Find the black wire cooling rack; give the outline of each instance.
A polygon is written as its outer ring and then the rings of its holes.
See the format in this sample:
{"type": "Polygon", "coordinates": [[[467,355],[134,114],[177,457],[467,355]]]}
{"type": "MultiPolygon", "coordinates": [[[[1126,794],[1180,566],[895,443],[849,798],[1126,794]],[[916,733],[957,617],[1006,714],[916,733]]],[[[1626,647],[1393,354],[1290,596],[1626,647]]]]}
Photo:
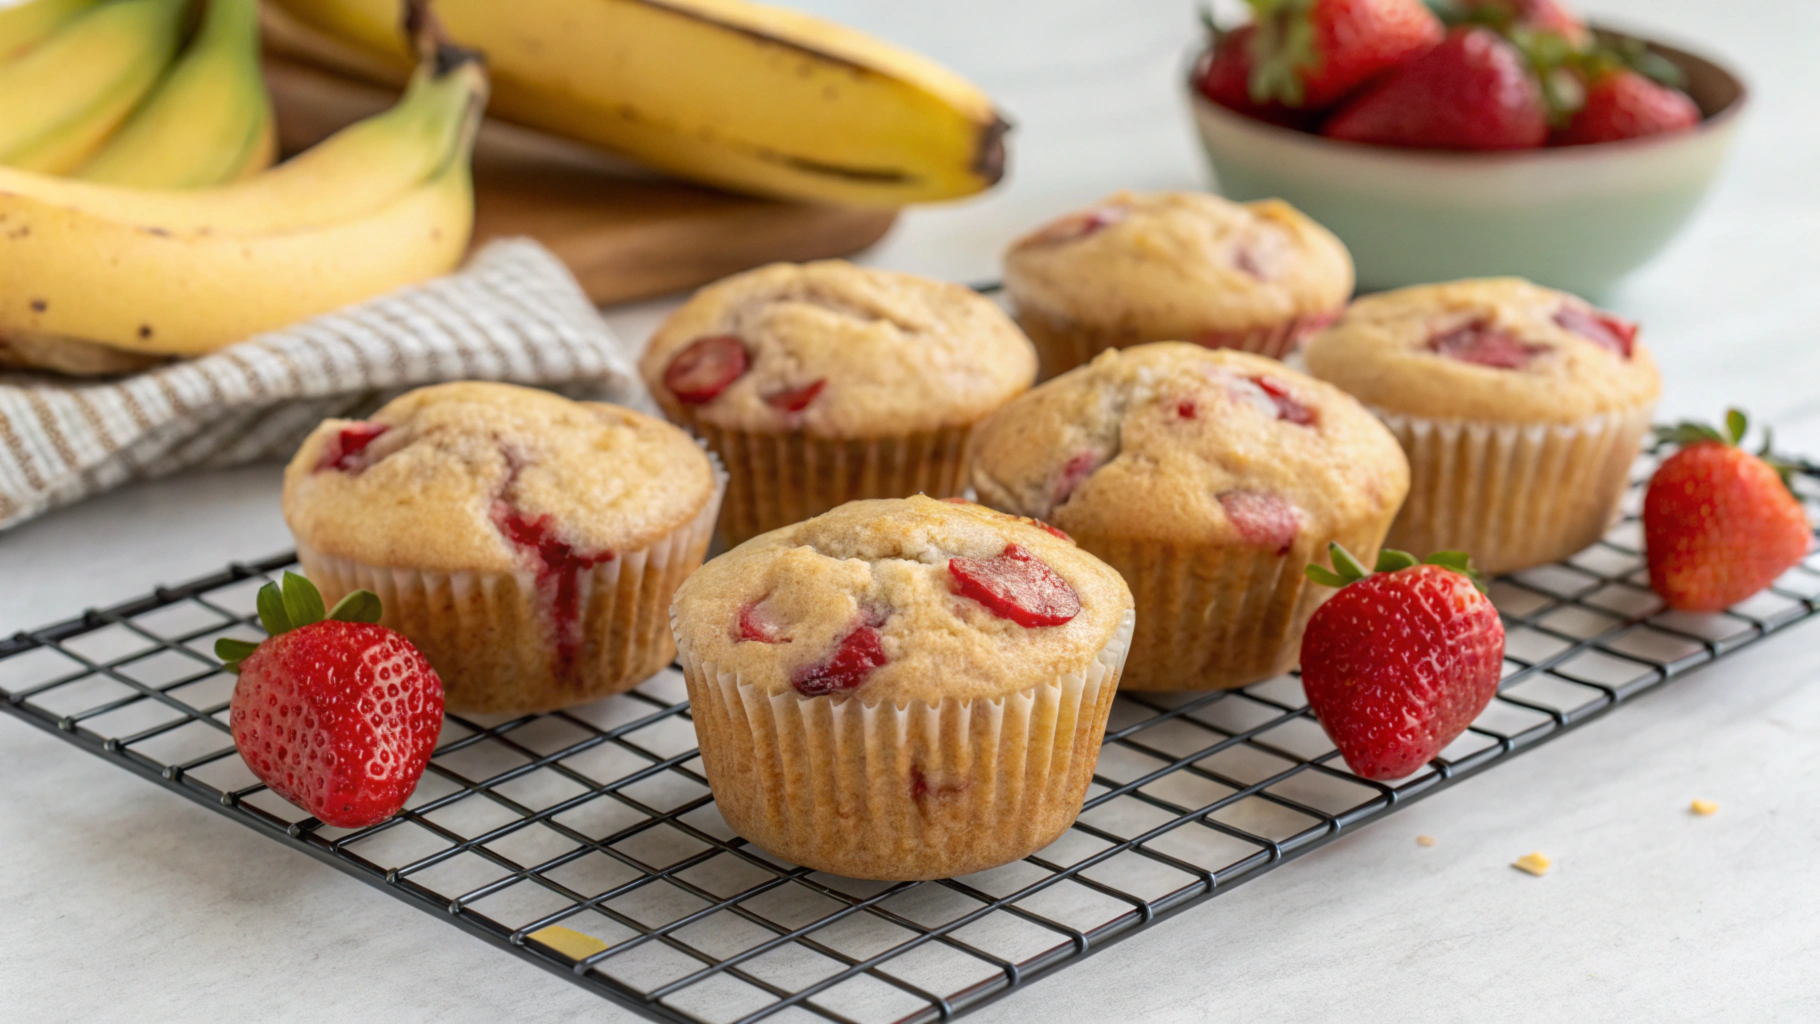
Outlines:
{"type": "Polygon", "coordinates": [[[957,880],[888,884],[837,878],[781,862],[732,834],[717,813],[700,768],[681,676],[671,669],[627,694],[564,712],[494,722],[449,716],[438,752],[404,813],[356,832],[329,828],[264,790],[236,756],[225,721],[233,681],[209,653],[218,636],[257,639],[254,593],[290,556],[230,570],[0,642],[0,691],[6,712],[331,865],[654,1020],[715,1022],[808,1019],[854,1022],[948,1021],[1437,791],[1602,715],[1627,700],[1814,614],[1820,606],[1820,554],[1729,613],[1697,616],[1665,611],[1646,585],[1633,486],[1624,518],[1605,540],[1567,562],[1497,580],[1491,590],[1508,629],[1506,676],[1498,697],[1470,730],[1418,775],[1389,785],[1351,775],[1308,711],[1294,676],[1224,693],[1120,696],[1081,820],[1059,842],[1020,862],[957,880]]]}

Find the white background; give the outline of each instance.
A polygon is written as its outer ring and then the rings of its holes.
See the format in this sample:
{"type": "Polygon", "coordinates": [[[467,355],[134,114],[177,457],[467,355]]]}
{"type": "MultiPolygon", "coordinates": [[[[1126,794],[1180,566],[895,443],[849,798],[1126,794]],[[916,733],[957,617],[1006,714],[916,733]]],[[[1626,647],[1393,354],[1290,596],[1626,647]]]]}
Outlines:
{"type": "MultiPolygon", "coordinates": [[[[1701,672],[1618,714],[1145,933],[979,1013],[976,1021],[1287,1021],[1820,1020],[1820,692],[1818,634],[1807,627],[1701,672]],[[1532,848],[1548,852],[1558,867],[1540,880],[1506,866],[1532,848]],[[1694,796],[1722,804],[1712,819],[1686,814],[1694,796]]],[[[296,853],[14,722],[0,727],[0,1020],[632,1020],[632,1016],[296,853]]],[[[1664,415],[1709,415],[1734,402],[1775,423],[1787,447],[1820,454],[1820,52],[1820,4],[1777,0],[1614,0],[1589,6],[1599,16],[1730,58],[1756,91],[1725,177],[1691,230],[1609,302],[1642,322],[1667,376],[1664,415]]],[[[995,276],[996,254],[1016,231],[1117,188],[1192,187],[1203,180],[1176,81],[1197,26],[1188,0],[817,0],[811,7],[930,53],[986,86],[1018,122],[1011,184],[980,202],[911,213],[869,262],[968,282],[995,276]]],[[[257,467],[133,487],[0,536],[0,630],[32,626],[289,546],[277,509],[278,468],[257,467]]],[[[643,337],[664,303],[614,313],[627,337],[643,337]]]]}

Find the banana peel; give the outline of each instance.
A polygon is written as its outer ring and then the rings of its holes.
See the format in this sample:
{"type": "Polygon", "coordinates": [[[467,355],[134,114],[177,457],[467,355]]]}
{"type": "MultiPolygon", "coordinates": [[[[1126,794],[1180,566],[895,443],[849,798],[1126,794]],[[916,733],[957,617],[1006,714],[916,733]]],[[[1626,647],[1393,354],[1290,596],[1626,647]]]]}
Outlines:
{"type": "MultiPolygon", "coordinates": [[[[494,80],[490,112],[508,120],[601,147],[682,177],[736,191],[784,199],[887,207],[968,196],[993,186],[1005,174],[1007,122],[979,89],[936,63],[856,31],[799,13],[738,0],[439,0],[435,10],[456,42],[485,51],[494,80]]],[[[396,5],[392,0],[277,0],[283,14],[268,19],[268,46],[370,80],[394,83],[410,61],[395,29],[396,5]]]]}

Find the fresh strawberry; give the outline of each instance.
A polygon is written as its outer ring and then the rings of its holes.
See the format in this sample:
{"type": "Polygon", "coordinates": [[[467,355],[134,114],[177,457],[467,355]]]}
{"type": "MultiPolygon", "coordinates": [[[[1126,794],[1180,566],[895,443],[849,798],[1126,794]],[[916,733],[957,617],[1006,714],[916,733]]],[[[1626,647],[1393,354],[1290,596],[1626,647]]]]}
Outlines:
{"type": "Polygon", "coordinates": [[[1463,552],[1436,553],[1424,564],[1404,552],[1383,551],[1372,574],[1336,543],[1329,548],[1336,571],[1312,564],[1306,573],[1313,582],[1340,588],[1309,620],[1301,647],[1302,679],[1310,707],[1354,773],[1366,779],[1393,780],[1415,773],[1465,730],[1497,693],[1506,638],[1499,614],[1483,592],[1463,552]]]}
{"type": "Polygon", "coordinates": [[[1231,110],[1262,121],[1292,127],[1304,126],[1309,116],[1303,111],[1272,101],[1258,102],[1251,95],[1253,41],[1257,33],[1256,25],[1248,24],[1218,35],[1208,62],[1195,84],[1207,99],[1231,110]]]}
{"type": "Polygon", "coordinates": [[[1423,54],[1440,42],[1445,32],[1440,21],[1421,0],[1249,0],[1256,16],[1257,34],[1250,41],[1249,99],[1258,106],[1274,103],[1306,110],[1324,110],[1370,80],[1423,54]]]}
{"type": "Polygon", "coordinates": [[[1684,92],[1655,82],[1633,70],[1618,68],[1603,73],[1586,85],[1584,103],[1565,128],[1549,140],[1556,145],[1594,144],[1648,136],[1685,129],[1700,123],[1700,110],[1684,92]]]}
{"type": "Polygon", "coordinates": [[[1685,446],[1659,466],[1646,489],[1643,524],[1651,587],[1674,609],[1700,612],[1721,611],[1764,589],[1807,554],[1813,534],[1803,508],[1786,481],[1787,468],[1770,458],[1768,436],[1758,456],[1737,447],[1749,427],[1744,413],[1728,410],[1724,431],[1688,422],[1658,431],[1659,438],[1685,446]]]}
{"type": "Polygon", "coordinates": [[[956,594],[976,600],[993,614],[1026,627],[1041,627],[1065,624],[1079,614],[1082,607],[1077,593],[1070,584],[1039,558],[1016,544],[1008,544],[1000,555],[986,559],[954,558],[947,563],[956,594]]]}
{"type": "Polygon", "coordinates": [[[1498,34],[1485,28],[1463,28],[1452,31],[1440,45],[1391,72],[1386,78],[1340,108],[1323,126],[1322,134],[1347,141],[1413,148],[1468,150],[1500,150],[1540,147],[1547,138],[1548,121],[1541,91],[1522,55],[1498,34]]]}
{"type": "Polygon", "coordinates": [[[696,339],[674,356],[666,368],[663,379],[664,384],[681,403],[700,404],[711,401],[748,370],[749,356],[742,339],[731,335],[714,335],[696,339]]]}
{"type": "Polygon", "coordinates": [[[379,624],[380,599],[364,589],[347,595],[326,615],[318,590],[304,577],[286,572],[282,586],[268,583],[257,595],[258,614],[270,637],[258,644],[226,638],[216,641],[216,653],[238,677],[230,702],[230,731],[245,763],[269,789],[332,827],[361,829],[397,814],[418,784],[442,730],[443,686],[425,657],[402,635],[379,624]]]}

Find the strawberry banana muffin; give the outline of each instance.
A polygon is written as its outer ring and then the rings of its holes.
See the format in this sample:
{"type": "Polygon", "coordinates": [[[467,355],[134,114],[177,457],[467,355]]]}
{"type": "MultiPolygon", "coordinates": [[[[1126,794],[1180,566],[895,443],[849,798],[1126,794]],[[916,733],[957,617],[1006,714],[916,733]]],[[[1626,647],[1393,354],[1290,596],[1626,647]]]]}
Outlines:
{"type": "Polygon", "coordinates": [[[374,591],[383,600],[384,624],[404,634],[424,652],[444,682],[449,710],[473,713],[522,713],[574,705],[628,689],[663,668],[674,656],[666,612],[675,588],[702,562],[720,501],[720,475],[696,442],[670,424],[611,405],[575,402],[544,391],[502,384],[456,383],[418,389],[387,404],[366,421],[326,420],[307,438],[286,470],[282,507],[306,571],[330,603],[356,588],[374,591]]]}
{"type": "Polygon", "coordinates": [[[983,504],[1053,523],[1119,571],[1134,592],[1139,620],[1124,688],[1168,690],[1237,687],[1292,668],[1307,619],[1331,591],[1308,584],[1302,570],[1310,562],[1326,562],[1328,543],[1337,541],[1371,564],[1408,486],[1408,468],[1394,438],[1366,409],[1340,391],[1253,354],[1167,342],[1105,352],[1088,365],[1038,387],[992,419],[975,438],[970,479],[983,504]]]}
{"type": "Polygon", "coordinates": [[[721,533],[730,545],[860,498],[959,494],[966,437],[977,423],[1031,385],[1036,361],[1030,342],[994,304],[961,286],[829,260],[801,265],[777,264],[740,274],[701,290],[654,333],[641,360],[642,375],[669,418],[696,433],[721,457],[731,475],[721,533]]]}
{"type": "Polygon", "coordinates": [[[1144,194],[1120,191],[1088,209],[1068,215],[1017,241],[1005,255],[1004,284],[1021,325],[1038,347],[1045,378],[1072,369],[1105,349],[1166,340],[1187,340],[1211,348],[1236,348],[1280,359],[1339,313],[1352,293],[1354,278],[1349,253],[1330,232],[1278,199],[1239,204],[1210,194],[1187,192],[1144,194]]]}
{"type": "Polygon", "coordinates": [[[1117,573],[1052,530],[972,504],[921,497],[860,501],[754,539],[705,565],[676,592],[673,623],[707,777],[724,820],[739,834],[796,863],[847,876],[889,880],[940,878],[983,870],[1021,858],[1053,841],[1076,819],[1089,782],[1133,628],[1132,597],[1117,573]]]}
{"type": "Polygon", "coordinates": [[[1561,560],[1597,541],[1613,521],[1660,391],[1658,370],[1635,325],[1560,292],[1509,277],[1420,286],[1370,296],[1355,303],[1338,322],[1311,341],[1304,354],[1309,372],[1353,394],[1384,419],[1407,451],[1412,471],[1411,493],[1386,543],[1421,555],[1438,550],[1465,550],[1486,573],[1507,572],[1561,560]]]}

